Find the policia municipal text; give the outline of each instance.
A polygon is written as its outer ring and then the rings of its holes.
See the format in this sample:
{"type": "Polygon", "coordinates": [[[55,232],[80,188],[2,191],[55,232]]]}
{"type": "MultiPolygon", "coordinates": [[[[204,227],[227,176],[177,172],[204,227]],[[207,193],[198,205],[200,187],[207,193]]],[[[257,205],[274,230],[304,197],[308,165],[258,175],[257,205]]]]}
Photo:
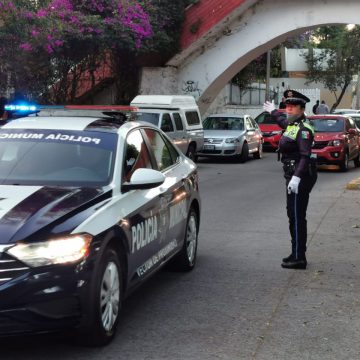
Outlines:
{"type": "Polygon", "coordinates": [[[289,220],[289,227],[291,236],[292,250],[290,255],[284,259],[281,265],[283,268],[296,269],[306,269],[307,263],[306,257],[307,227],[306,212],[309,200],[309,195],[317,179],[316,163],[311,160],[311,151],[314,135],[314,131],[312,127],[306,120],[304,112],[306,103],[310,101],[305,95],[293,90],[286,90],[284,94],[286,107],[284,112],[275,109],[274,104],[267,101],[264,105],[264,109],[270,112],[273,119],[285,130],[279,142],[279,150],[284,171],[284,176],[286,180],[287,196],[287,213],[289,220]]]}

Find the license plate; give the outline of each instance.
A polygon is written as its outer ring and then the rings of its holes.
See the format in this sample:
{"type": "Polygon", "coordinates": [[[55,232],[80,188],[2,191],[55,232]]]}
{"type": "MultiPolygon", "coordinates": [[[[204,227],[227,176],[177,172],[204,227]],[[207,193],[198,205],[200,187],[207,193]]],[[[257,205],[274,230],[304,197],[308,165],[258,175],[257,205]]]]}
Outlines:
{"type": "Polygon", "coordinates": [[[204,145],[204,149],[209,150],[214,150],[215,149],[215,145],[204,145]]]}

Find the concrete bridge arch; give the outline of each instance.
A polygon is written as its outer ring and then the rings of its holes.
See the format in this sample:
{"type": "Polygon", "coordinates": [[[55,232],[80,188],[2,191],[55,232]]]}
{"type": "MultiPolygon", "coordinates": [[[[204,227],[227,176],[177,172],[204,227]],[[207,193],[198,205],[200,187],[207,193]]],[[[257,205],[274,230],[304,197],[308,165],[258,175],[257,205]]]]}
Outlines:
{"type": "Polygon", "coordinates": [[[359,24],[360,2],[356,0],[305,0],[299,1],[277,0],[243,1],[241,7],[233,10],[232,14],[228,14],[209,32],[171,59],[165,68],[157,69],[144,69],[141,86],[141,93],[171,93],[176,94],[192,93],[197,99],[201,112],[204,113],[221,90],[231,79],[235,75],[251,61],[283,41],[290,36],[302,33],[309,29],[327,24],[359,24]]]}

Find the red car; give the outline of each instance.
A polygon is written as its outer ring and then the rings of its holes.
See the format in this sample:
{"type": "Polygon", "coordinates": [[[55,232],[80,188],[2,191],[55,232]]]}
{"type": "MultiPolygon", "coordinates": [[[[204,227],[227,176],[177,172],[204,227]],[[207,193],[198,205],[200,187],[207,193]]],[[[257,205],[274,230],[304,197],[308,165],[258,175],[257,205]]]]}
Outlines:
{"type": "Polygon", "coordinates": [[[272,120],[269,112],[263,112],[257,116],[254,120],[258,123],[260,129],[263,135],[264,142],[263,143],[263,150],[276,150],[278,147],[279,141],[282,135],[282,130],[280,126],[276,122],[272,120]]]}
{"type": "Polygon", "coordinates": [[[307,117],[315,130],[314,143],[312,153],[318,164],[331,164],[338,165],[341,171],[347,171],[348,169],[349,161],[354,161],[355,168],[356,167],[360,166],[359,151],[359,132],[353,120],[349,117],[338,115],[319,115],[307,117]]]}

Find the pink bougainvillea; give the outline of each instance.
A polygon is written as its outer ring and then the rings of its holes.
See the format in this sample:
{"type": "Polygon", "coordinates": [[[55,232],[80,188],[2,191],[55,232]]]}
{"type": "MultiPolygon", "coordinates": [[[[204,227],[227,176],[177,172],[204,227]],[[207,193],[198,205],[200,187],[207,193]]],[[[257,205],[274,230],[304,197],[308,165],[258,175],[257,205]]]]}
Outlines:
{"type": "Polygon", "coordinates": [[[152,36],[153,32],[148,13],[144,9],[136,0],[84,0],[80,2],[73,0],[50,0],[46,6],[40,8],[34,7],[34,11],[15,6],[16,2],[9,0],[0,0],[0,19],[6,22],[11,17],[19,21],[23,21],[26,32],[21,34],[23,41],[19,46],[23,51],[29,52],[43,46],[47,53],[51,54],[58,48],[65,46],[69,40],[76,38],[81,41],[85,35],[87,40],[99,40],[104,44],[111,46],[110,41],[114,41],[118,43],[125,42],[129,45],[133,44],[134,48],[140,48],[143,40],[152,36]]]}

